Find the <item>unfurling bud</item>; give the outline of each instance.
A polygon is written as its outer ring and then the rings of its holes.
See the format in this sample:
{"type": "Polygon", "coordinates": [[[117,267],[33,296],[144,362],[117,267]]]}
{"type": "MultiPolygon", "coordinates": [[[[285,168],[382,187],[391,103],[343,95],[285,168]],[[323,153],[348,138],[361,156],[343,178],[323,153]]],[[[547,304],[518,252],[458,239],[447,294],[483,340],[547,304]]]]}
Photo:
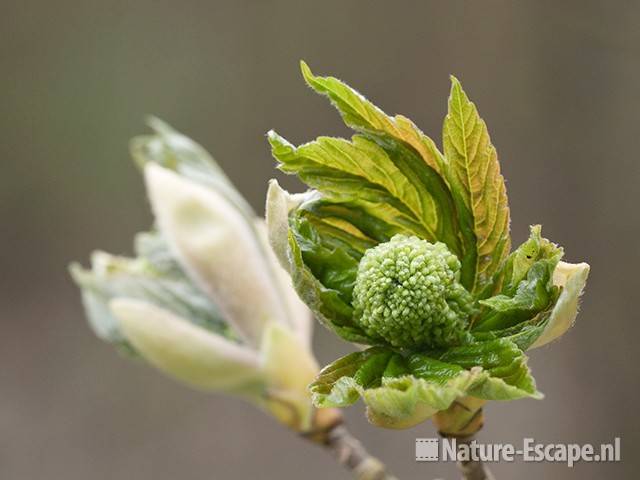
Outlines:
{"type": "Polygon", "coordinates": [[[307,387],[316,375],[318,366],[310,349],[311,327],[310,312],[293,291],[290,279],[268,247],[264,222],[255,216],[246,202],[203,148],[155,118],[151,123],[157,134],[132,140],[132,154],[144,171],[148,194],[156,219],[156,230],[138,235],[136,242],[136,258],[117,257],[103,252],[93,254],[91,269],[86,270],[78,265],[71,265],[72,276],[81,289],[88,318],[98,336],[130,354],[140,357],[167,375],[196,388],[234,394],[263,409],[290,428],[303,433],[318,426],[307,387]]]}
{"type": "Polygon", "coordinates": [[[157,222],[172,251],[180,263],[201,288],[215,301],[228,321],[250,345],[259,345],[264,327],[270,322],[286,322],[287,313],[282,304],[262,248],[251,225],[247,223],[245,218],[222,194],[183,178],[171,171],[153,164],[146,164],[145,175],[148,193],[157,222]]]}

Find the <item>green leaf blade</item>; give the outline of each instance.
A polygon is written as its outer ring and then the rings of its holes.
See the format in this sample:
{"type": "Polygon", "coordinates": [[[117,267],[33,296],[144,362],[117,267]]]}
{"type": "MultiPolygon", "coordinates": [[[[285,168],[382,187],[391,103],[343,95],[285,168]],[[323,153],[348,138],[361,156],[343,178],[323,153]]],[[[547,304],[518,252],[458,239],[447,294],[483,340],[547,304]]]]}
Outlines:
{"type": "Polygon", "coordinates": [[[396,233],[412,234],[433,241],[442,241],[460,257],[463,252],[458,234],[454,201],[445,182],[433,169],[426,165],[412,148],[388,135],[370,134],[353,136],[352,141],[334,138],[321,137],[312,142],[296,147],[274,132],[269,132],[269,139],[274,157],[280,162],[279,168],[286,173],[296,174],[311,187],[319,190],[327,201],[355,206],[372,218],[376,218],[393,227],[396,233]]]}
{"type": "Polygon", "coordinates": [[[304,78],[308,85],[318,93],[327,96],[340,113],[344,121],[349,127],[362,132],[375,132],[387,134],[410,145],[419,153],[425,163],[432,168],[439,174],[444,174],[444,158],[433,141],[428,137],[409,119],[400,115],[393,117],[386,114],[379,108],[369,101],[361,94],[337,78],[315,76],[305,62],[301,60],[301,70],[304,78]]]}
{"type": "Polygon", "coordinates": [[[310,387],[316,406],[323,407],[352,405],[361,397],[367,406],[367,414],[370,421],[377,425],[390,428],[407,428],[425,420],[439,411],[446,410],[458,398],[470,396],[485,400],[508,400],[528,397],[541,398],[527,364],[525,355],[516,344],[506,338],[454,348],[443,353],[432,352],[416,353],[405,356],[386,347],[373,347],[361,352],[354,352],[325,367],[310,387]]]}
{"type": "Polygon", "coordinates": [[[529,321],[552,306],[558,297],[559,291],[553,280],[555,270],[563,254],[563,249],[541,236],[541,227],[537,225],[531,227],[530,238],[521,245],[509,255],[501,271],[496,275],[495,282],[499,289],[496,295],[478,301],[484,308],[472,327],[475,332],[486,332],[511,328],[522,322],[529,321]]]}
{"type": "Polygon", "coordinates": [[[501,266],[509,252],[510,245],[509,226],[509,210],[504,179],[501,174],[496,151],[490,140],[486,125],[479,115],[475,106],[469,99],[456,78],[452,76],[452,86],[449,101],[449,110],[444,122],[443,135],[444,150],[447,161],[447,177],[453,192],[463,225],[462,229],[466,250],[465,255],[468,260],[463,267],[465,286],[474,292],[481,291],[491,280],[494,274],[501,266]]]}
{"type": "Polygon", "coordinates": [[[269,132],[269,139],[274,157],[280,162],[280,169],[287,173],[295,173],[311,187],[319,190],[324,197],[337,203],[352,203],[363,209],[370,215],[380,219],[402,231],[410,231],[421,236],[433,235],[434,226],[421,220],[422,208],[419,195],[414,186],[404,178],[403,174],[393,163],[384,151],[374,143],[361,137],[354,137],[353,142],[341,139],[323,137],[299,147],[295,147],[274,132],[269,132]]]}

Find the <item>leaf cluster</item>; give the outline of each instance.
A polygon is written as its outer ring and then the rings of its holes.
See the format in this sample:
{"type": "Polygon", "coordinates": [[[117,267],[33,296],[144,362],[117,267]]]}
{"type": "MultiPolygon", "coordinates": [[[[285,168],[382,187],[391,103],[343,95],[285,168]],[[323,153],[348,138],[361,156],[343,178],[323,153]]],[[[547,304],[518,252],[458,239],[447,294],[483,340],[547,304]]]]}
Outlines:
{"type": "Polygon", "coordinates": [[[446,408],[459,396],[472,396],[483,399],[509,399],[540,396],[526,363],[525,349],[560,336],[572,324],[589,268],[586,264],[572,265],[561,262],[563,250],[541,236],[541,227],[533,226],[528,240],[511,253],[510,215],[504,178],[484,121],[456,78],[451,77],[451,88],[442,136],[442,150],[406,116],[389,116],[359,93],[336,78],[315,76],[303,61],[301,70],[309,87],[328,98],[355,133],[350,139],[322,137],[296,147],[272,130],[267,136],[281,171],[296,175],[313,190],[302,198],[290,195],[272,182],[267,207],[272,246],[291,275],[297,291],[323,324],[346,340],[372,347],[345,357],[326,367],[311,388],[318,406],[346,406],[362,396],[371,414],[395,421],[415,415],[421,417],[446,408]],[[398,234],[412,235],[433,243],[442,242],[461,262],[460,283],[473,295],[477,313],[471,318],[467,343],[440,351],[406,351],[366,334],[354,317],[353,291],[361,258],[368,250],[398,234]]]}

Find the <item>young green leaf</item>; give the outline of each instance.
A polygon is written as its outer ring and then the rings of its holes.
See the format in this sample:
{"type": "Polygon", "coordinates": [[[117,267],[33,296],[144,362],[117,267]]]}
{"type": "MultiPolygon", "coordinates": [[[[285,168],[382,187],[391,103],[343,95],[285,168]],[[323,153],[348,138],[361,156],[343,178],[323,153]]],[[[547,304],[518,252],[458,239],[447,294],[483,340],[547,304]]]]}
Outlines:
{"type": "Polygon", "coordinates": [[[339,291],[327,287],[320,282],[304,262],[301,249],[293,232],[289,232],[289,253],[292,264],[291,274],[294,287],[302,299],[316,316],[320,322],[346,340],[355,343],[369,344],[371,341],[360,327],[353,322],[353,307],[341,298],[339,291]]]}
{"type": "Polygon", "coordinates": [[[481,330],[473,330],[471,334],[475,341],[484,342],[501,338],[507,339],[514,343],[520,350],[524,351],[528,350],[531,346],[540,336],[545,329],[551,314],[552,306],[545,310],[536,314],[531,318],[506,328],[483,331],[481,330]]]}
{"type": "Polygon", "coordinates": [[[319,190],[324,197],[337,203],[350,202],[360,207],[369,214],[401,229],[407,229],[423,236],[432,236],[436,226],[435,210],[430,212],[431,218],[421,218],[422,206],[419,193],[380,147],[361,136],[355,136],[352,143],[346,140],[324,137],[296,148],[273,131],[269,135],[273,155],[281,163],[279,168],[286,173],[295,173],[308,185],[319,190]]]}
{"type": "Polygon", "coordinates": [[[496,282],[500,292],[505,295],[513,295],[521,282],[526,276],[531,268],[536,262],[546,259],[553,263],[554,267],[562,257],[564,253],[562,248],[542,237],[540,225],[534,225],[530,227],[530,238],[509,255],[503,269],[498,274],[498,282],[496,282]]]}
{"type": "Polygon", "coordinates": [[[319,190],[327,201],[353,206],[393,227],[396,233],[405,232],[414,234],[432,241],[441,241],[447,244],[452,251],[460,255],[461,251],[457,230],[453,199],[446,185],[440,176],[420,160],[415,151],[390,137],[371,134],[354,136],[351,142],[341,139],[321,137],[315,141],[295,147],[272,131],[269,135],[273,155],[280,163],[279,169],[287,173],[295,173],[308,185],[319,190]]]}
{"type": "Polygon", "coordinates": [[[386,134],[400,141],[406,142],[417,151],[425,163],[442,176],[444,169],[444,159],[433,141],[422,132],[418,128],[412,121],[401,115],[390,117],[369,101],[361,94],[340,80],[333,77],[323,77],[315,76],[305,62],[301,60],[301,69],[305,80],[309,86],[319,93],[328,96],[332,103],[339,111],[345,123],[353,129],[364,132],[374,132],[386,134]]]}
{"type": "Polygon", "coordinates": [[[470,395],[487,400],[503,400],[527,397],[541,398],[541,394],[536,389],[534,380],[527,365],[527,358],[519,347],[513,342],[505,337],[495,340],[457,347],[450,348],[446,352],[439,356],[439,360],[465,368],[480,367],[490,375],[485,383],[477,384],[469,393],[470,395]]]}
{"type": "MultiPolygon", "coordinates": [[[[362,330],[353,321],[353,309],[349,303],[342,298],[339,291],[326,286],[319,280],[305,263],[302,249],[298,242],[299,237],[290,226],[290,216],[308,202],[313,203],[319,197],[313,192],[300,195],[290,195],[278,185],[277,181],[270,181],[267,197],[266,213],[269,241],[282,266],[290,273],[293,286],[300,297],[311,310],[320,322],[346,340],[357,343],[365,343],[370,342],[362,330]]],[[[314,244],[308,243],[304,246],[308,249],[314,244]]]]}
{"type": "Polygon", "coordinates": [[[504,179],[501,174],[496,151],[490,140],[486,125],[480,117],[474,104],[470,101],[456,78],[452,76],[452,85],[447,114],[444,122],[443,135],[444,152],[447,160],[447,177],[453,193],[460,218],[465,244],[465,261],[463,261],[463,283],[470,291],[477,292],[490,282],[494,274],[501,266],[509,252],[510,245],[509,226],[509,210],[504,179]]]}
{"type": "Polygon", "coordinates": [[[310,387],[317,407],[344,407],[352,404],[362,397],[367,405],[369,419],[377,425],[394,428],[405,428],[419,423],[439,411],[447,409],[457,397],[469,396],[489,400],[501,400],[527,397],[540,398],[541,394],[535,388],[535,383],[526,364],[526,357],[514,343],[506,338],[452,349],[444,353],[415,353],[407,357],[384,347],[374,347],[347,355],[324,368],[310,387]]]}
{"type": "Polygon", "coordinates": [[[334,362],[322,370],[310,388],[313,394],[314,402],[319,407],[337,406],[342,407],[355,403],[359,397],[359,389],[375,383],[379,386],[384,372],[387,365],[394,354],[391,350],[379,347],[373,347],[363,351],[350,354],[334,362]]]}
{"type": "Polygon", "coordinates": [[[316,278],[326,287],[338,291],[345,302],[350,303],[357,273],[359,259],[361,254],[349,244],[343,245],[340,235],[347,236],[346,232],[335,229],[335,233],[332,228],[321,223],[313,224],[307,218],[294,217],[290,226],[302,253],[304,262],[311,270],[316,278]]]}
{"type": "Polygon", "coordinates": [[[562,249],[541,236],[541,227],[537,225],[531,227],[530,238],[508,256],[503,269],[496,276],[496,285],[500,286],[499,294],[486,299],[482,299],[478,302],[486,307],[474,323],[474,331],[484,332],[509,328],[533,317],[552,306],[558,297],[558,288],[554,283],[553,278],[555,269],[563,254],[562,249]]]}

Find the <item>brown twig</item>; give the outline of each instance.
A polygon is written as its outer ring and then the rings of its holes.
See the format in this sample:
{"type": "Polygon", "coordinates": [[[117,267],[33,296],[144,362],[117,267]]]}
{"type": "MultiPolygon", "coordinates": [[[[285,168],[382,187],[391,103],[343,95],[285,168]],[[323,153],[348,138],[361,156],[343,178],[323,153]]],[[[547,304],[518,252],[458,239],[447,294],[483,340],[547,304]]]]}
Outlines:
{"type": "MultiPolygon", "coordinates": [[[[353,473],[355,478],[359,480],[397,480],[395,476],[389,473],[382,462],[368,453],[361,443],[354,437],[350,433],[343,424],[341,415],[337,414],[329,420],[322,422],[323,426],[313,431],[303,434],[304,437],[323,447],[344,467],[353,473]]],[[[332,411],[328,409],[320,412],[327,414],[332,411]]]]}
{"type": "Polygon", "coordinates": [[[383,463],[368,453],[359,441],[350,434],[344,425],[338,425],[329,432],[325,446],[330,450],[339,463],[354,473],[355,478],[359,480],[396,480],[396,478],[387,471],[383,463]]]}
{"type": "MultiPolygon", "coordinates": [[[[469,461],[460,461],[456,463],[462,475],[463,480],[495,480],[495,478],[485,464],[481,461],[467,460],[469,461]]],[[[456,439],[458,444],[465,444],[470,445],[476,438],[475,434],[465,437],[457,437],[456,439]]]]}

